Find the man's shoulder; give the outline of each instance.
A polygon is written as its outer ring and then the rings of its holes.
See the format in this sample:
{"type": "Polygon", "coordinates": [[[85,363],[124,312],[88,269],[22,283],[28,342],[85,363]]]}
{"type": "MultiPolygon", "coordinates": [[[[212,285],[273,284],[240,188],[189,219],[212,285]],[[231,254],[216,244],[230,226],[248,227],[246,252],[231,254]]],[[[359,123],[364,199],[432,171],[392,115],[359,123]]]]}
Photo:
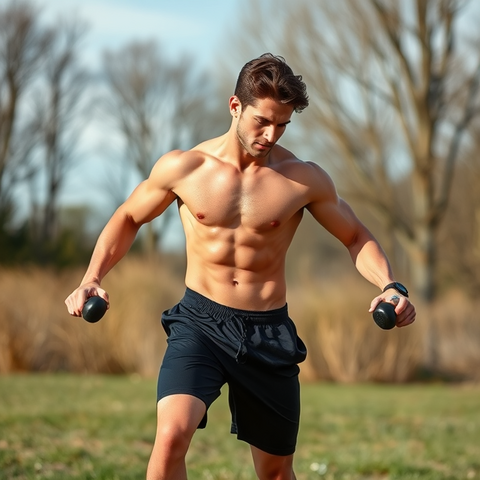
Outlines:
{"type": "Polygon", "coordinates": [[[153,168],[152,172],[153,176],[159,174],[164,175],[171,175],[175,177],[183,177],[198,168],[204,163],[206,156],[200,151],[191,149],[186,151],[182,150],[173,150],[165,154],[159,158],[153,168]]]}
{"type": "Polygon", "coordinates": [[[313,180],[329,180],[330,178],[327,172],[322,167],[313,161],[303,160],[299,158],[293,153],[285,148],[278,145],[275,151],[275,164],[279,170],[287,172],[295,173],[298,175],[305,176],[313,180]]]}
{"type": "Polygon", "coordinates": [[[186,179],[196,172],[201,171],[203,166],[212,164],[212,159],[215,158],[214,154],[218,139],[213,139],[202,142],[189,150],[173,150],[163,155],[158,159],[153,168],[150,177],[153,183],[161,184],[163,188],[173,189],[178,186],[180,182],[186,179]]]}
{"type": "Polygon", "coordinates": [[[174,165],[181,166],[188,169],[192,168],[196,168],[202,165],[207,160],[215,156],[215,152],[218,148],[218,144],[222,142],[220,138],[212,138],[214,139],[207,140],[200,143],[188,150],[174,150],[166,154],[159,159],[159,161],[170,163],[174,165]]]}
{"type": "Polygon", "coordinates": [[[281,146],[275,155],[277,160],[275,169],[285,177],[292,181],[306,193],[309,202],[321,202],[333,200],[337,198],[336,188],[332,179],[328,173],[319,165],[316,162],[303,160],[299,158],[291,152],[281,146]]]}
{"type": "Polygon", "coordinates": [[[174,150],[167,153],[160,158],[157,163],[173,166],[171,167],[182,167],[187,169],[192,168],[196,168],[204,162],[205,158],[205,154],[199,150],[195,149],[189,150],[174,150]]]}

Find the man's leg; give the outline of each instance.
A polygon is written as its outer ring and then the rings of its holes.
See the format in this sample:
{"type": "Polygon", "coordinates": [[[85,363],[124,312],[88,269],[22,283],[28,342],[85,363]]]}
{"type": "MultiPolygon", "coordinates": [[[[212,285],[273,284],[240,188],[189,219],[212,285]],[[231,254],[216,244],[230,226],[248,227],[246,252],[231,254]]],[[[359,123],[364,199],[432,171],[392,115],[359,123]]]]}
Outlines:
{"type": "Polygon", "coordinates": [[[206,411],[206,407],[203,401],[191,395],[177,394],[162,398],[157,405],[157,428],[155,441],[147,470],[147,480],[183,480],[187,479],[185,461],[185,456],[193,436],[206,411]]]}
{"type": "Polygon", "coordinates": [[[251,445],[251,450],[256,473],[260,480],[295,480],[296,478],[293,469],[293,455],[284,456],[280,456],[269,454],[251,445]]]}

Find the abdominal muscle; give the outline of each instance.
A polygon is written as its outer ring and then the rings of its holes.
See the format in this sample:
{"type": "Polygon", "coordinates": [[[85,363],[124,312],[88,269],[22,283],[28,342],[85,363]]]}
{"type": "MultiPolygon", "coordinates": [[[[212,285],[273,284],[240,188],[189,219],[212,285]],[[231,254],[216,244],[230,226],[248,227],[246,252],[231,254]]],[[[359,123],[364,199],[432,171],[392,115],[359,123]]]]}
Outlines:
{"type": "Polygon", "coordinates": [[[187,257],[186,286],[218,303],[239,309],[262,311],[283,307],[286,302],[285,259],[286,253],[301,219],[306,201],[307,189],[300,180],[294,181],[284,172],[292,172],[286,166],[282,171],[279,159],[276,168],[252,167],[241,172],[230,164],[208,157],[206,162],[176,185],[175,192],[179,199],[179,211],[186,237],[187,257]]]}
{"type": "Polygon", "coordinates": [[[272,235],[252,234],[240,226],[233,230],[227,229],[216,229],[212,236],[197,227],[194,231],[186,228],[187,244],[187,257],[186,286],[218,303],[238,309],[264,311],[282,307],[286,304],[285,259],[286,251],[291,239],[283,238],[287,232],[276,232],[272,235]]]}

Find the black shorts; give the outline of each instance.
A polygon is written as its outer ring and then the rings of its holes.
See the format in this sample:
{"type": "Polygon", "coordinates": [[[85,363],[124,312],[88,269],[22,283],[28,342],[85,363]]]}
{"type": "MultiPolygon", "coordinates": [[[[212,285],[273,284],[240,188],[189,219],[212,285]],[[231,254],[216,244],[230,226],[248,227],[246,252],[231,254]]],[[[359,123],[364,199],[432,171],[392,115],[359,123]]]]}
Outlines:
{"type": "MultiPolygon", "coordinates": [[[[232,416],[231,433],[237,434],[238,438],[268,453],[276,455],[291,455],[295,450],[300,415],[299,374],[298,364],[306,358],[306,347],[298,336],[293,322],[288,316],[287,306],[269,311],[254,311],[234,309],[217,303],[187,288],[184,298],[173,308],[163,313],[162,324],[168,336],[168,344],[158,378],[157,400],[173,394],[189,394],[202,400],[208,408],[219,395],[223,385],[227,383],[229,387],[229,403],[232,416]]],[[[206,414],[198,428],[205,428],[207,419],[206,414]]]]}

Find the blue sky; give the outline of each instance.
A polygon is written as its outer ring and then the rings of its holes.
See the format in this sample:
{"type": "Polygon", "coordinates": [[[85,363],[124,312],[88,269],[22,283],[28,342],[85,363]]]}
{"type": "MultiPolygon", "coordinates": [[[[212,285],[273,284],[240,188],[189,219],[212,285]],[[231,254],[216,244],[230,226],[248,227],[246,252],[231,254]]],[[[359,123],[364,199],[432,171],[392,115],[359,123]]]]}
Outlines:
{"type": "MultiPolygon", "coordinates": [[[[246,0],[30,0],[43,9],[43,17],[49,23],[54,22],[60,16],[83,20],[89,27],[84,43],[84,57],[89,66],[94,68],[100,65],[102,53],[106,49],[118,49],[133,40],[157,40],[163,52],[174,56],[184,53],[190,54],[199,68],[206,67],[221,55],[229,55],[227,41],[230,32],[239,32],[240,9],[244,7],[246,0]]],[[[89,180],[85,181],[85,169],[88,177],[93,177],[88,169],[83,168],[81,172],[77,170],[62,193],[62,200],[68,204],[80,203],[87,190],[91,199],[91,192],[99,192],[98,184],[89,180]]],[[[473,0],[463,14],[463,28],[470,28],[478,22],[480,1],[473,0]]],[[[96,146],[92,141],[92,147],[86,156],[95,157],[96,146]]],[[[95,130],[92,126],[89,130],[88,140],[95,139],[95,130]]],[[[91,170],[101,174],[98,163],[95,163],[91,170]]],[[[280,9],[283,3],[296,0],[277,0],[280,9]]],[[[275,28],[275,24],[266,22],[265,28],[275,28]]]]}
{"type": "Polygon", "coordinates": [[[44,19],[48,21],[63,16],[82,19],[90,26],[85,42],[85,53],[90,63],[97,64],[101,58],[101,54],[104,49],[117,49],[132,40],[156,39],[172,56],[184,52],[196,57],[201,65],[206,64],[222,43],[222,37],[228,30],[229,23],[234,20],[240,0],[34,0],[43,10],[44,19]]]}
{"type": "MultiPolygon", "coordinates": [[[[41,17],[48,24],[55,24],[60,18],[80,20],[86,23],[88,30],[83,42],[83,60],[93,71],[100,67],[103,53],[106,49],[113,50],[119,49],[131,41],[157,40],[163,52],[173,57],[183,54],[188,54],[194,58],[194,65],[203,70],[222,53],[222,48],[227,48],[224,41],[235,21],[241,0],[30,0],[41,9],[41,17]]],[[[75,168],[75,175],[70,175],[61,196],[63,205],[87,203],[94,206],[101,225],[105,219],[105,213],[111,214],[108,208],[104,208],[106,198],[101,185],[109,170],[109,166],[95,155],[99,149],[97,139],[99,128],[93,123],[88,127],[82,143],[83,157],[82,168],[75,168]]],[[[179,227],[171,230],[172,242],[178,244],[178,235],[179,227]]]]}

